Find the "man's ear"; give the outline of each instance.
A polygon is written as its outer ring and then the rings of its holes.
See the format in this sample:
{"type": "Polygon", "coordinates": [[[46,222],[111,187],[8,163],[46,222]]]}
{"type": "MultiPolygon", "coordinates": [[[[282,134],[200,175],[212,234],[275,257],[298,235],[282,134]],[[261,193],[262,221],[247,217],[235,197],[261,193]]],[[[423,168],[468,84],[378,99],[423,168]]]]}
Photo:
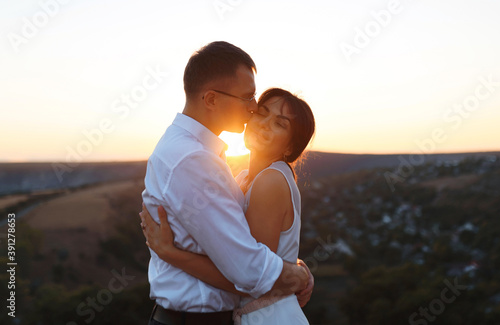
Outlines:
{"type": "Polygon", "coordinates": [[[207,109],[214,111],[216,110],[216,93],[213,91],[209,90],[205,92],[202,98],[207,109]]]}

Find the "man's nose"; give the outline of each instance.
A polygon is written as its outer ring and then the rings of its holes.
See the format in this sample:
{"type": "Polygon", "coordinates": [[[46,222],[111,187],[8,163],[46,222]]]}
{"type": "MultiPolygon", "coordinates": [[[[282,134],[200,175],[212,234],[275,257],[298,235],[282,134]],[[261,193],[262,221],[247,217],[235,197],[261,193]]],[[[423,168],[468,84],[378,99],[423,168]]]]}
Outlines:
{"type": "Polygon", "coordinates": [[[252,113],[256,111],[257,111],[258,108],[257,103],[255,97],[249,104],[247,108],[247,111],[252,113]]]}

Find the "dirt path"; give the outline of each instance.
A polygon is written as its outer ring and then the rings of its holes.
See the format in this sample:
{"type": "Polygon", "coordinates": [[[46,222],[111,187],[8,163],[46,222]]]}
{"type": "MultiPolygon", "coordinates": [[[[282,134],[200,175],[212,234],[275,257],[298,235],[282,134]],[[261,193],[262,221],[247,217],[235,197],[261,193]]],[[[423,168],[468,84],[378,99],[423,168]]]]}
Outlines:
{"type": "MultiPolygon", "coordinates": [[[[62,265],[64,269],[64,278],[61,283],[70,289],[75,288],[84,283],[99,283],[105,286],[112,275],[111,270],[120,270],[125,266],[123,262],[111,256],[101,257],[103,253],[100,243],[114,232],[114,224],[108,215],[109,209],[109,198],[114,196],[124,191],[138,191],[139,181],[130,180],[103,184],[83,189],[42,203],[20,219],[33,228],[43,232],[43,245],[40,250],[41,257],[30,262],[31,266],[30,278],[36,282],[50,282],[54,280],[53,270],[56,265],[62,265]]],[[[147,273],[131,269],[127,272],[137,277],[134,283],[146,281],[147,273]]],[[[139,220],[136,225],[139,227],[139,220]]]]}
{"type": "Polygon", "coordinates": [[[108,199],[115,193],[131,189],[135,186],[136,182],[132,180],[106,184],[81,190],[49,201],[41,204],[35,209],[26,214],[22,219],[32,227],[44,231],[62,230],[67,231],[75,230],[95,232],[101,235],[106,235],[109,231],[107,224],[108,219],[107,214],[108,199]]]}

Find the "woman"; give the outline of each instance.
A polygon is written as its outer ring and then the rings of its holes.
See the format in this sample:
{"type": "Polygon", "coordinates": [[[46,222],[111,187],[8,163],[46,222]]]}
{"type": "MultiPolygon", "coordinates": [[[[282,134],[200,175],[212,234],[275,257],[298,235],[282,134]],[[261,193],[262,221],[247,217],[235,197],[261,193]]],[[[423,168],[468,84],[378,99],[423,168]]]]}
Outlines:
{"type": "MultiPolygon", "coordinates": [[[[274,252],[286,261],[296,263],[298,256],[300,232],[300,194],[295,181],[295,175],[291,165],[300,157],[314,133],[315,127],[314,117],[307,103],[287,91],[275,87],[265,91],[259,98],[258,108],[248,123],[244,134],[245,144],[250,151],[249,169],[242,172],[235,178],[245,196],[245,214],[252,234],[257,241],[266,245],[274,252]]],[[[208,257],[177,249],[173,244],[173,236],[166,220],[166,214],[162,207],[158,210],[162,221],[162,231],[153,221],[144,207],[141,215],[144,233],[149,247],[155,251],[163,260],[216,287],[236,293],[234,286],[219,272],[204,271],[199,266],[207,262],[208,257]]],[[[239,292],[243,297],[240,306],[235,312],[235,323],[250,324],[309,324],[300,307],[308,300],[299,302],[295,295],[283,297],[263,297],[256,300],[239,292]]]]}

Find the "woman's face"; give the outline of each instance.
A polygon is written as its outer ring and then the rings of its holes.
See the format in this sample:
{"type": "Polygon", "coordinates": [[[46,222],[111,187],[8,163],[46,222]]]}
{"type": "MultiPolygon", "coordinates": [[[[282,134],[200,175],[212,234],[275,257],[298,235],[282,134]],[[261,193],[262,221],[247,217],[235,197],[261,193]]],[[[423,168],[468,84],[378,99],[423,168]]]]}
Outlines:
{"type": "Polygon", "coordinates": [[[261,155],[271,159],[282,159],[283,155],[289,155],[291,152],[291,143],[292,131],[290,122],[292,118],[288,106],[283,101],[282,97],[272,97],[263,103],[259,103],[257,111],[255,111],[247,125],[244,136],[245,144],[248,149],[253,152],[257,152],[261,155]]]}

